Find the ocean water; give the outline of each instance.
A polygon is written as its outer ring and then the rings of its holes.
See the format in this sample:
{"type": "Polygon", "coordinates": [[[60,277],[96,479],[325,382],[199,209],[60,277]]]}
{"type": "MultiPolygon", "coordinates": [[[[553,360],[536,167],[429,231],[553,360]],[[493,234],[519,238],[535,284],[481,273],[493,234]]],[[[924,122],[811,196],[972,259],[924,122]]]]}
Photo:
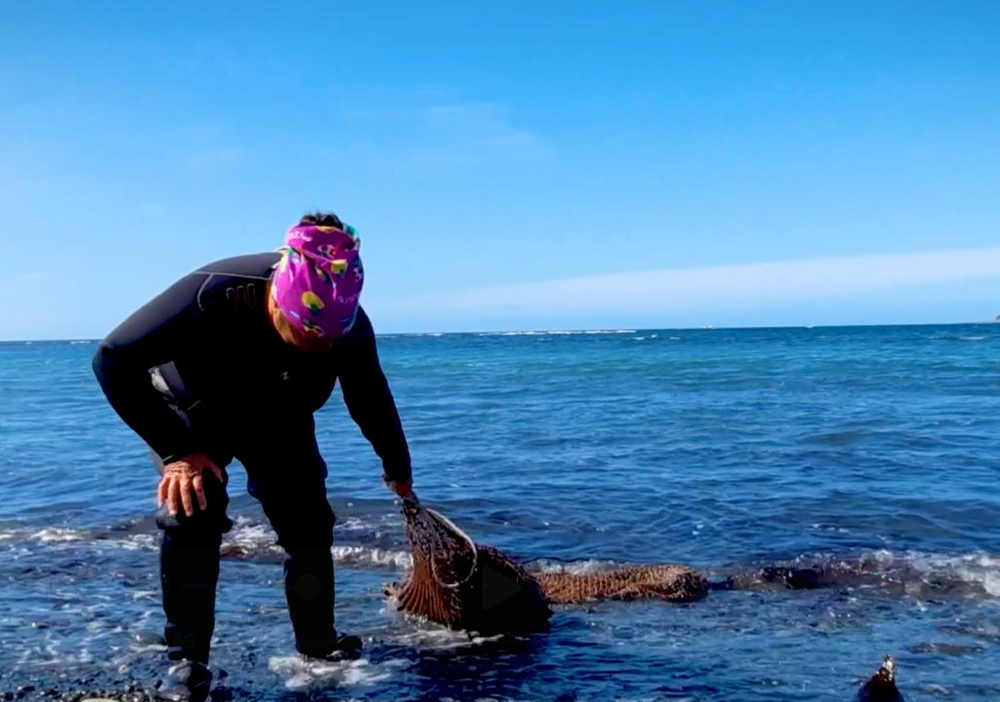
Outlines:
{"type": "MultiPolygon", "coordinates": [[[[650,601],[558,608],[551,632],[533,637],[481,639],[398,615],[381,596],[381,583],[401,579],[409,562],[398,505],[380,483],[380,466],[335,394],[317,419],[321,445],[330,464],[329,497],[336,511],[337,613],[339,627],[365,638],[365,657],[349,664],[313,666],[295,657],[281,586],[281,554],[238,465],[231,470],[231,511],[237,525],[224,542],[213,665],[218,677],[216,699],[445,700],[849,700],[887,652],[898,658],[900,687],[908,700],[1000,700],[1000,325],[384,336],[379,347],[410,440],[418,495],[475,536],[539,567],[586,570],[621,563],[685,562],[718,579],[736,575],[744,585],[683,606],[650,601]],[[753,581],[764,564],[825,567],[832,582],[814,590],[789,590],[753,581]]],[[[0,344],[0,692],[69,697],[84,690],[150,690],[163,669],[153,496],[157,478],[144,447],[108,408],[89,370],[94,342],[0,344]]]]}

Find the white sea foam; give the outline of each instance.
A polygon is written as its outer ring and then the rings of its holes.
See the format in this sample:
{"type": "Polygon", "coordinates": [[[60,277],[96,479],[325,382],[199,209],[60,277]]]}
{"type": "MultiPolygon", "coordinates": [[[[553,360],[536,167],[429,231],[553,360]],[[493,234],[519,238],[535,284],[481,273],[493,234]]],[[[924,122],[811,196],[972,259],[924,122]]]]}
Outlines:
{"type": "Polygon", "coordinates": [[[475,646],[504,639],[502,635],[487,636],[471,635],[467,632],[449,629],[429,622],[425,619],[410,614],[402,614],[401,617],[412,624],[412,629],[396,634],[392,637],[393,642],[409,647],[420,649],[449,650],[471,646],[475,646]]]}
{"type": "MultiPolygon", "coordinates": [[[[908,594],[919,595],[927,585],[936,590],[945,585],[967,585],[970,597],[978,594],[993,598],[1000,598],[1000,555],[977,552],[962,554],[941,554],[916,551],[895,552],[887,549],[880,549],[863,554],[859,560],[844,560],[832,559],[829,564],[835,569],[890,574],[894,581],[903,583],[908,594]]],[[[806,562],[813,559],[804,557],[801,561],[806,562]]]]}
{"type": "Polygon", "coordinates": [[[622,564],[611,561],[605,561],[590,559],[578,561],[565,562],[542,560],[534,562],[534,566],[543,572],[565,572],[573,574],[581,574],[597,572],[614,568],[622,564]]]}
{"type": "Polygon", "coordinates": [[[44,528],[32,534],[30,538],[44,543],[51,542],[61,542],[82,541],[88,539],[88,533],[78,530],[63,528],[44,528]]]}
{"type": "Polygon", "coordinates": [[[408,552],[400,550],[383,549],[360,546],[335,546],[332,550],[334,561],[342,565],[365,565],[406,569],[412,567],[412,558],[408,552]]]}
{"type": "Polygon", "coordinates": [[[369,531],[376,532],[383,529],[390,528],[398,528],[400,519],[397,513],[393,512],[379,515],[377,519],[356,517],[338,518],[335,528],[335,532],[358,532],[369,531]]]}
{"type": "Polygon", "coordinates": [[[223,538],[223,549],[236,549],[245,553],[251,553],[271,550],[280,553],[280,548],[277,544],[277,538],[273,530],[266,524],[252,521],[248,518],[240,516],[234,520],[233,528],[223,538]]]}
{"type": "Polygon", "coordinates": [[[273,673],[284,679],[285,687],[291,691],[306,692],[316,689],[328,688],[332,685],[351,687],[369,685],[387,680],[392,677],[393,669],[405,665],[406,661],[388,661],[375,666],[365,659],[347,661],[327,662],[306,659],[297,655],[292,656],[276,656],[269,659],[268,668],[273,673]]]}
{"type": "Polygon", "coordinates": [[[350,517],[343,520],[338,520],[336,527],[340,530],[345,531],[361,531],[369,529],[373,526],[369,522],[357,517],[350,517]]]}
{"type": "Polygon", "coordinates": [[[558,336],[581,335],[622,334],[635,334],[637,330],[631,329],[592,329],[590,330],[535,330],[513,331],[480,332],[475,335],[482,337],[501,336],[505,337],[520,336],[558,336]]]}
{"type": "MultiPolygon", "coordinates": [[[[95,549],[121,549],[131,551],[156,551],[160,543],[159,531],[134,533],[121,538],[96,538],[91,531],[66,528],[0,528],[0,543],[34,542],[45,544],[50,547],[75,546],[84,543],[95,549]]],[[[233,529],[225,535],[221,550],[226,555],[236,553],[243,557],[264,556],[279,557],[284,554],[273,530],[268,524],[257,522],[240,516],[234,522],[233,529]]],[[[360,545],[344,545],[338,544],[333,546],[331,551],[335,561],[342,566],[392,568],[403,571],[412,567],[412,559],[408,551],[360,545]]],[[[371,524],[359,519],[349,521],[344,525],[347,531],[362,531],[372,528],[371,524]]]]}
{"type": "Polygon", "coordinates": [[[154,550],[158,548],[159,544],[159,539],[156,533],[137,533],[129,536],[127,539],[119,541],[109,541],[105,543],[117,544],[127,550],[154,550]]]}
{"type": "MultiPolygon", "coordinates": [[[[252,521],[240,516],[234,522],[234,527],[224,540],[223,549],[236,550],[246,555],[263,554],[282,555],[283,551],[278,544],[276,535],[269,525],[252,521]]],[[[335,561],[338,565],[388,567],[405,570],[413,565],[409,552],[361,545],[334,545],[331,550],[335,561]]],[[[371,529],[373,525],[361,519],[351,518],[342,526],[348,531],[360,531],[371,529]]]]}
{"type": "Polygon", "coordinates": [[[955,556],[946,556],[933,554],[913,553],[909,555],[913,565],[930,577],[956,579],[966,583],[980,586],[988,596],[1000,598],[1000,556],[982,553],[974,553],[955,556]]]}

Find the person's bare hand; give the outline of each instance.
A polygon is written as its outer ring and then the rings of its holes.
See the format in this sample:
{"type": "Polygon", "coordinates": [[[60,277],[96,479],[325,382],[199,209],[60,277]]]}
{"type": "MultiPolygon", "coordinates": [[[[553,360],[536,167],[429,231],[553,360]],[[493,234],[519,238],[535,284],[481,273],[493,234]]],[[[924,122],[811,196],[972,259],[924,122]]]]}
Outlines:
{"type": "Polygon", "coordinates": [[[400,497],[405,499],[413,496],[412,481],[388,481],[387,484],[388,488],[394,492],[400,497]]]}
{"type": "Polygon", "coordinates": [[[207,501],[204,490],[204,475],[206,471],[212,475],[222,484],[223,476],[221,469],[204,454],[195,453],[165,465],[162,477],[158,487],[158,507],[167,504],[171,516],[176,516],[179,506],[183,506],[185,514],[189,517],[194,514],[194,499],[196,499],[199,509],[203,511],[207,508],[207,501]]]}

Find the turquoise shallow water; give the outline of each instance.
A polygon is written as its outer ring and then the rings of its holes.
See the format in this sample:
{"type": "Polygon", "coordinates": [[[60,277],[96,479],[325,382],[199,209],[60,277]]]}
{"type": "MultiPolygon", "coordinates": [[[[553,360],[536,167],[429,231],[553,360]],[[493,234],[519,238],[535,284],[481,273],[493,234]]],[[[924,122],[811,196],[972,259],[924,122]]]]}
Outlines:
{"type": "MultiPolygon", "coordinates": [[[[411,442],[419,494],[478,538],[545,567],[597,568],[619,562],[685,562],[719,578],[773,564],[822,564],[834,577],[833,585],[809,592],[760,587],[716,592],[696,604],[612,603],[559,610],[551,633],[526,639],[472,640],[393,614],[379,593],[380,583],[400,577],[408,562],[396,506],[378,480],[380,467],[336,395],[319,418],[321,445],[330,465],[329,496],[337,512],[338,622],[367,639],[366,659],[337,669],[311,669],[294,658],[280,582],[280,554],[238,467],[231,486],[236,527],[226,540],[213,666],[226,671],[220,693],[238,699],[797,700],[845,700],[887,651],[896,655],[906,699],[1000,699],[1000,325],[953,326],[461,335],[382,337],[379,347],[411,442]]],[[[107,407],[88,369],[94,343],[0,344],[0,692],[30,683],[41,691],[149,684],[160,663],[155,531],[150,522],[155,477],[146,450],[107,407]]]]}

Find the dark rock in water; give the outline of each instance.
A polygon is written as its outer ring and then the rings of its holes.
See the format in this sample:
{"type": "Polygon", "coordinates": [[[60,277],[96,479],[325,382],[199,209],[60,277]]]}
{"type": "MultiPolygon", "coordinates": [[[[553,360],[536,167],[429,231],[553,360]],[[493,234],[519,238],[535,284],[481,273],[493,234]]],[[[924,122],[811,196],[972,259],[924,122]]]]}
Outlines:
{"type": "Polygon", "coordinates": [[[737,583],[733,577],[727,577],[720,580],[709,580],[706,584],[708,590],[713,591],[727,591],[736,589],[737,583]]]}
{"type": "Polygon", "coordinates": [[[897,688],[895,680],[896,672],[896,665],[894,660],[890,655],[886,655],[882,664],[872,677],[860,688],[856,698],[857,702],[904,702],[904,698],[897,688]]]}
{"type": "Polygon", "coordinates": [[[760,576],[768,582],[784,584],[787,589],[813,589],[820,586],[820,580],[824,573],[823,569],[819,566],[813,566],[809,568],[767,567],[761,569],[760,576]]]}
{"type": "Polygon", "coordinates": [[[231,702],[236,699],[236,695],[233,690],[224,686],[217,686],[211,691],[210,696],[211,702],[231,702]]]}

